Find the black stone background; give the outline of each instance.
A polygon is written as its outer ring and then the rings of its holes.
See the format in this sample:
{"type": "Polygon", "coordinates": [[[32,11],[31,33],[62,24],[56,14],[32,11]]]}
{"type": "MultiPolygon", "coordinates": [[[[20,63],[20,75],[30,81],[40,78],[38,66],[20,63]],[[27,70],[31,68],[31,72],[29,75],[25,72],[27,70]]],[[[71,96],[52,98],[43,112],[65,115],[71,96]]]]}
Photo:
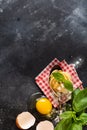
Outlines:
{"type": "MultiPolygon", "coordinates": [[[[56,57],[60,60],[66,59],[67,63],[76,63],[80,57],[81,63],[77,67],[77,71],[81,80],[83,81],[83,85],[86,86],[87,84],[87,0],[0,0],[0,130],[18,130],[15,124],[15,119],[18,113],[22,112],[27,110],[27,101],[31,94],[40,91],[36,85],[34,79],[43,68],[56,57]]],[[[32,127],[31,130],[35,130],[35,127],[32,127]]]]}

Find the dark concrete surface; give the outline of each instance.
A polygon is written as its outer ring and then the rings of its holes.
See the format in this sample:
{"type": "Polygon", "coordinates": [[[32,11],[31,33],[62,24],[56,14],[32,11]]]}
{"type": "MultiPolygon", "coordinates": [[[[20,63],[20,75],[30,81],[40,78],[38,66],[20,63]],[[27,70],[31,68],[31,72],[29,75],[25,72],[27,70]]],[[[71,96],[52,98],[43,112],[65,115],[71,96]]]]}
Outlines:
{"type": "MultiPolygon", "coordinates": [[[[56,57],[60,60],[65,59],[69,63],[74,63],[80,78],[83,82],[83,84],[86,88],[87,82],[87,0],[0,0],[0,130],[17,130],[17,127],[15,125],[15,119],[18,113],[22,112],[27,110],[27,101],[30,95],[41,90],[36,86],[34,79],[43,68],[52,60],[56,57]]],[[[35,130],[36,129],[32,127],[31,130],[35,130]]]]}

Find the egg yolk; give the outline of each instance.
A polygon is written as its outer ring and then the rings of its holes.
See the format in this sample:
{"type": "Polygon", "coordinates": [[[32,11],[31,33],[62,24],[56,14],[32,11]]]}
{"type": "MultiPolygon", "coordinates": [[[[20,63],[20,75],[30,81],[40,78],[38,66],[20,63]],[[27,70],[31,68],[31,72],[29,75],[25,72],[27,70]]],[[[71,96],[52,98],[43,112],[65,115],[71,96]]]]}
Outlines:
{"type": "Polygon", "coordinates": [[[52,105],[50,101],[46,98],[42,98],[38,99],[38,101],[36,103],[36,108],[39,113],[44,114],[49,114],[50,113],[52,109],[52,105]]]}

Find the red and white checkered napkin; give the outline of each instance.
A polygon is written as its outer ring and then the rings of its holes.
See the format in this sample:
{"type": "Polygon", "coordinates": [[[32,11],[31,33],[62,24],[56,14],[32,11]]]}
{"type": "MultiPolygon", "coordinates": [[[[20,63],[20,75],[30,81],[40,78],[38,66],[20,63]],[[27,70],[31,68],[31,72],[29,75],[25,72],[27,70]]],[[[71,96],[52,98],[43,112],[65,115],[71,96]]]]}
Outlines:
{"type": "Polygon", "coordinates": [[[63,71],[67,72],[71,75],[74,88],[78,88],[83,89],[82,83],[78,76],[77,72],[76,71],[73,64],[67,64],[67,63],[64,59],[61,63],[56,57],[51,63],[50,62],[48,66],[47,64],[47,66],[35,79],[35,80],[37,84],[49,100],[50,100],[54,107],[58,107],[59,103],[58,102],[58,97],[56,97],[50,88],[49,83],[49,76],[52,69],[55,65],[61,66],[60,67],[63,71]]]}

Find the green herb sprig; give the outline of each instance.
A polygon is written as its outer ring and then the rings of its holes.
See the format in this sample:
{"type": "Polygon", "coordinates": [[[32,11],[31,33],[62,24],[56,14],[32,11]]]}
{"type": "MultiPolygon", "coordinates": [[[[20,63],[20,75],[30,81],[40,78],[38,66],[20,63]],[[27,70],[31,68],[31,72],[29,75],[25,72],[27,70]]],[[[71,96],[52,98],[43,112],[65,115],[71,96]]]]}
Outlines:
{"type": "Polygon", "coordinates": [[[65,85],[63,86],[70,91],[73,91],[73,86],[72,81],[71,83],[68,79],[67,81],[64,76],[62,76],[64,75],[59,72],[53,72],[52,74],[55,79],[59,82],[61,82],[65,85]]]}
{"type": "Polygon", "coordinates": [[[55,130],[65,130],[63,129],[72,130],[82,130],[83,126],[86,125],[87,125],[87,113],[85,113],[85,111],[87,107],[87,88],[86,88],[82,90],[78,89],[74,90],[72,94],[72,97],[71,102],[72,100],[71,110],[63,112],[60,116],[62,120],[56,125],[55,130]]]}

